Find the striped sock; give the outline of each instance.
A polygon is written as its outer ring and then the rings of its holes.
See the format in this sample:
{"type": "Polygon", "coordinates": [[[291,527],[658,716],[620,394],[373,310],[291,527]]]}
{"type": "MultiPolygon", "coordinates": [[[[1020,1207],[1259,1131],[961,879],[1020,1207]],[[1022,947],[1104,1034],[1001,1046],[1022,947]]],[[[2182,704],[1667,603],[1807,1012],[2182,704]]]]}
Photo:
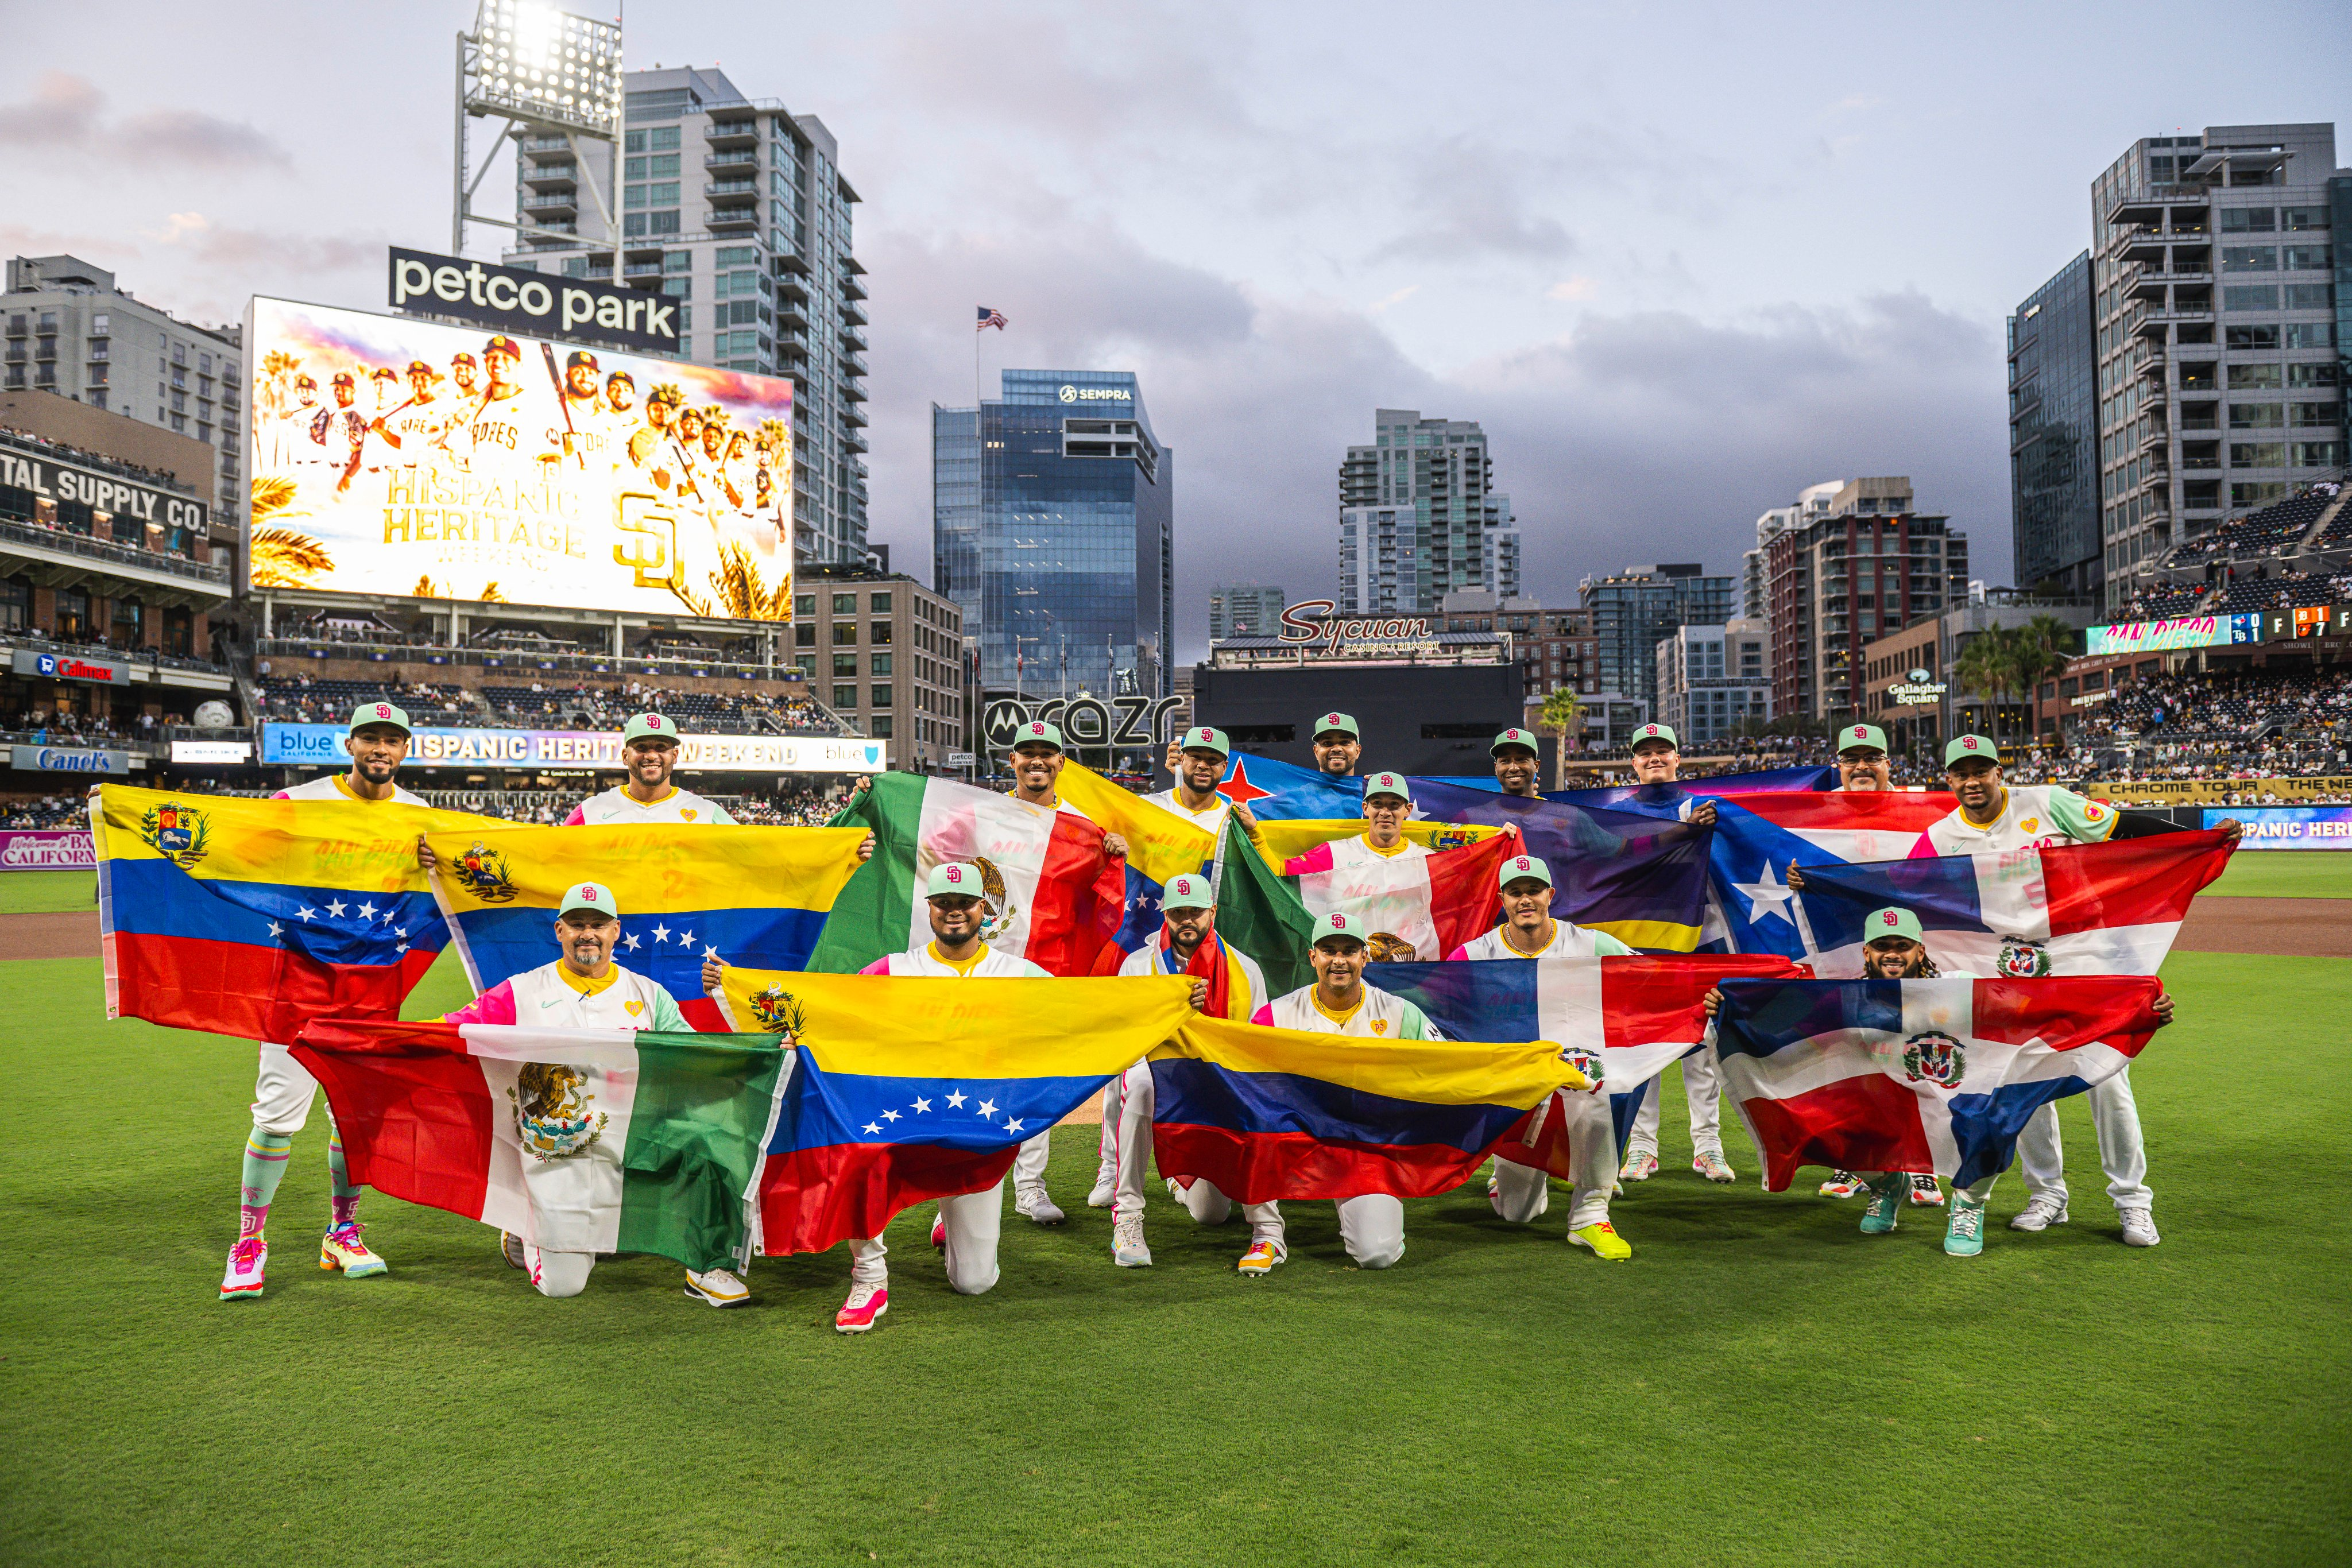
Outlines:
{"type": "Polygon", "coordinates": [[[332,1225],[338,1227],[354,1222],[360,1189],[349,1182],[345,1155],[339,1131],[331,1121],[329,1155],[331,1177],[332,1225]]]}
{"type": "Polygon", "coordinates": [[[285,1170],[292,1138],[288,1134],[268,1132],[257,1126],[249,1134],[242,1161],[240,1211],[240,1239],[261,1235],[268,1210],[285,1170]]]}

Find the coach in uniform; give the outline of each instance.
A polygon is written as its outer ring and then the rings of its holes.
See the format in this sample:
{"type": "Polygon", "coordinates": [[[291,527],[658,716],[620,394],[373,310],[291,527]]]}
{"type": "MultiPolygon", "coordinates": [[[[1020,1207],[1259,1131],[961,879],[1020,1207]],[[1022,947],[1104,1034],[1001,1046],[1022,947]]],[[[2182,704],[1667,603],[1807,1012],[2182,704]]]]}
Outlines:
{"type": "Polygon", "coordinates": [[[1317,717],[1311,743],[1317,770],[1328,778],[1339,779],[1353,777],[1362,751],[1359,724],[1351,716],[1332,712],[1317,717]]]}

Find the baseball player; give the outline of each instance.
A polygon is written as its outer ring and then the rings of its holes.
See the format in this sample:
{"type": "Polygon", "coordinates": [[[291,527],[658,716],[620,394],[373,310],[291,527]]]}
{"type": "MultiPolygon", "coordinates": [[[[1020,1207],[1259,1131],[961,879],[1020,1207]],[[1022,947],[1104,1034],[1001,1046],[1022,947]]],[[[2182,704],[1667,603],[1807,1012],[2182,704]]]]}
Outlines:
{"type": "MultiPolygon", "coordinates": [[[[1958,804],[1952,813],[1930,825],[1912,850],[1913,857],[1932,857],[2147,836],[2179,831],[2167,819],[2126,811],[2053,785],[2009,787],[2003,781],[1996,741],[1969,734],[1953,738],[1945,748],[1946,779],[1958,804]]],[[[2126,1246],[2153,1247],[2161,1239],[2152,1219],[2153,1196],[2146,1182],[2145,1147],[2126,1068],[2087,1091],[2101,1160],[2126,1246]]],[[[2056,1106],[2045,1103],[2029,1121],[2017,1144],[2030,1200],[2010,1228],[2033,1233],[2069,1218],[2056,1106]]],[[[2234,841],[2243,831],[2241,823],[2230,819],[2219,824],[2234,841]]]]}
{"type": "Polygon", "coordinates": [[[1503,794],[1529,799],[1541,799],[1538,784],[1539,758],[1537,738],[1531,732],[1515,727],[1499,733],[1489,747],[1497,789],[1503,794]]]}
{"type": "Polygon", "coordinates": [[[297,376],[292,383],[293,399],[278,421],[278,441],[280,466],[292,467],[319,461],[319,447],[312,435],[313,426],[323,411],[318,402],[318,382],[308,373],[297,376]]]}
{"type": "MultiPolygon", "coordinates": [[[[1520,854],[1506,861],[1497,873],[1505,919],[1494,931],[1454,949],[1447,961],[1633,956],[1633,949],[1611,935],[1552,918],[1554,889],[1548,865],[1540,857],[1520,854]]],[[[1622,1260],[1632,1256],[1632,1249],[1614,1229],[1608,1215],[1615,1168],[1615,1134],[1609,1095],[1598,1089],[1562,1095],[1578,1175],[1572,1186],[1569,1239],[1605,1260],[1622,1260]]],[[[1529,1223],[1548,1208],[1549,1188],[1546,1172],[1497,1157],[1487,1186],[1490,1203],[1499,1216],[1515,1223],[1529,1223]]]]}
{"type": "MultiPolygon", "coordinates": [[[[1270,998],[1263,972],[1254,960],[1227,946],[1214,931],[1214,895],[1208,877],[1186,873],[1171,879],[1163,892],[1163,925],[1156,938],[1129,956],[1118,971],[1121,976],[1188,974],[1194,977],[1192,1006],[1214,1017],[1247,1020],[1270,998]]],[[[1106,1100],[1115,1189],[1113,1259],[1119,1267],[1150,1267],[1152,1260],[1142,1231],[1145,1172],[1151,1152],[1151,1128],[1156,1103],[1154,1082],[1148,1061],[1138,1061],[1115,1084],[1123,1091],[1116,1102],[1106,1100]]],[[[1244,1206],[1252,1228],[1252,1242],[1237,1267],[1245,1276],[1261,1279],[1281,1258],[1281,1222],[1277,1206],[1270,1203],[1244,1206]]],[[[1187,1186],[1170,1177],[1170,1191],[1201,1224],[1223,1224],[1233,1206],[1213,1184],[1196,1180],[1187,1186]]]]}
{"type": "MultiPolygon", "coordinates": [[[[1407,838],[1402,831],[1412,811],[1409,783],[1402,775],[1381,771],[1366,778],[1362,811],[1368,830],[1351,838],[1329,841],[1286,862],[1282,873],[1289,877],[1327,871],[1336,873],[1329,891],[1336,901],[1377,901],[1389,892],[1392,883],[1383,868],[1388,862],[1428,859],[1433,851],[1407,838]]],[[[1411,950],[1393,955],[1384,941],[1378,957],[1433,960],[1439,956],[1436,934],[1424,911],[1397,911],[1398,930],[1376,934],[1411,950]]]]}
{"type": "MultiPolygon", "coordinates": [[[[318,1089],[317,1082],[283,1044],[261,1043],[252,1113],[253,1123],[243,1155],[238,1239],[231,1250],[219,1292],[222,1301],[254,1299],[263,1294],[268,1249],[265,1233],[267,1218],[286,1166],[293,1136],[303,1128],[318,1089]]],[[[409,750],[411,733],[406,713],[389,703],[369,703],[355,709],[343,744],[352,762],[347,774],[331,774],[278,792],[276,799],[346,800],[364,805],[393,801],[423,807],[425,801],[394,784],[394,774],[409,750]]],[[[331,1220],[320,1244],[320,1266],[354,1279],[383,1274],[388,1265],[364,1244],[355,1213],[360,1191],[347,1178],[343,1150],[330,1113],[329,1134],[331,1220]]]]}
{"type": "Polygon", "coordinates": [[[723,806],[670,784],[670,776],[681,754],[675,724],[664,715],[648,712],[633,716],[625,726],[620,757],[628,778],[621,784],[583,801],[566,819],[566,825],[599,825],[625,822],[669,822],[732,825],[735,821],[723,806]]]}
{"type": "MultiPolygon", "coordinates": [[[[1672,727],[1649,723],[1634,730],[1631,755],[1638,791],[1626,809],[1661,810],[1671,808],[1677,819],[1696,827],[1711,828],[1718,816],[1715,801],[1694,797],[1678,785],[1678,738],[1672,727]]],[[[1703,1051],[1682,1058],[1681,1068],[1694,1153],[1692,1169],[1712,1183],[1730,1183],[1737,1178],[1724,1154],[1720,1126],[1720,1079],[1711,1052],[1703,1051]]],[[[1647,1084],[1628,1138],[1625,1157],[1618,1176],[1621,1181],[1644,1181],[1656,1171],[1663,1084],[1647,1084]]]]}
{"type": "Polygon", "coordinates": [[[471,407],[463,412],[442,438],[441,445],[455,453],[467,471],[480,476],[513,471],[513,461],[533,457],[534,436],[531,401],[517,373],[522,350],[512,338],[499,334],[488,340],[481,360],[488,384],[471,407]]]}
{"type": "MultiPolygon", "coordinates": [[[[1317,981],[1261,1006],[1251,1020],[1261,1026],[1392,1040],[1443,1040],[1443,1036],[1412,1002],[1364,984],[1361,977],[1371,957],[1364,925],[1350,915],[1336,912],[1318,917],[1318,933],[1309,953],[1317,981]]],[[[1394,1195],[1371,1193],[1339,1199],[1337,1206],[1342,1240],[1349,1256],[1361,1269],[1375,1270],[1391,1267],[1404,1253],[1403,1206],[1394,1195]]],[[[1273,1255],[1255,1270],[1260,1274],[1287,1258],[1281,1218],[1277,1209],[1264,1234],[1254,1214],[1251,1251],[1266,1245],[1273,1255]]]]}
{"type": "Polygon", "coordinates": [[[320,460],[338,472],[334,493],[339,497],[346,493],[360,467],[369,422],[357,407],[357,377],[353,371],[337,371],[331,380],[334,407],[320,410],[312,421],[311,438],[325,455],[320,460]]]}
{"type": "Polygon", "coordinates": [[[414,470],[446,428],[453,415],[448,403],[437,396],[435,384],[441,379],[430,364],[422,360],[412,360],[406,369],[412,393],[403,403],[371,422],[370,430],[380,441],[400,454],[403,465],[414,470]]]}
{"type": "Polygon", "coordinates": [[[562,377],[562,399],[546,430],[546,449],[541,455],[547,460],[565,463],[578,470],[602,476],[609,471],[612,460],[606,408],[601,395],[598,361],[593,353],[577,349],[568,355],[562,377]]]}
{"type": "Polygon", "coordinates": [[[1334,712],[1318,716],[1311,741],[1316,768],[1328,778],[1352,778],[1362,751],[1360,727],[1353,716],[1334,712]]]}
{"type": "MultiPolygon", "coordinates": [[[[621,931],[617,899],[604,884],[584,882],[568,889],[560,901],[554,925],[560,958],[503,982],[462,1009],[444,1016],[451,1023],[515,1024],[527,1018],[537,1027],[564,1030],[641,1030],[691,1031],[672,997],[661,984],[613,962],[613,949],[621,931]]],[[[546,1249],[510,1232],[501,1232],[501,1249],[508,1262],[525,1271],[542,1296],[569,1297],[582,1293],[595,1260],[594,1253],[546,1249]]],[[[702,1271],[685,1270],[685,1294],[715,1306],[740,1306],[751,1299],[741,1281],[723,1266],[702,1271]]],[[[584,1184],[604,1180],[611,1169],[590,1161],[562,1166],[551,1161],[526,1174],[526,1181],[584,1184]]],[[[704,977],[707,988],[719,982],[719,967],[706,959],[704,977]]]]}
{"type": "MultiPolygon", "coordinates": [[[[1042,967],[1024,958],[991,950],[979,935],[988,914],[982,895],[982,873],[976,864],[956,862],[933,867],[925,892],[933,938],[929,944],[879,959],[860,971],[864,974],[955,977],[1049,977],[1042,967]]],[[[949,1283],[960,1293],[979,1295],[992,1288],[999,1277],[997,1251],[1003,1220],[1003,1180],[986,1191],[942,1198],[933,1229],[933,1245],[942,1249],[949,1283]]],[[[867,1332],[888,1308],[887,1248],[879,1238],[851,1239],[852,1288],[835,1322],[842,1333],[867,1332]]]]}
{"type": "MultiPolygon", "coordinates": [[[[401,372],[388,366],[379,366],[369,374],[373,396],[373,406],[366,415],[368,434],[376,435],[376,425],[404,402],[400,392],[401,372]]],[[[370,461],[364,465],[369,472],[378,472],[383,465],[382,461],[370,461]]],[[[379,434],[377,457],[381,458],[381,448],[388,444],[383,443],[379,434]]]]}
{"type": "Polygon", "coordinates": [[[657,492],[669,494],[676,476],[676,465],[670,455],[674,438],[670,422],[683,397],[676,383],[656,383],[646,393],[644,424],[629,435],[625,453],[633,465],[647,474],[657,492]]]}
{"type": "Polygon", "coordinates": [[[624,369],[608,374],[603,392],[605,412],[603,417],[605,449],[614,474],[625,476],[632,486],[642,466],[631,446],[633,437],[641,426],[641,416],[636,405],[636,391],[633,375],[624,369]]]}
{"type": "Polygon", "coordinates": [[[670,492],[679,499],[702,499],[701,456],[702,413],[692,406],[678,406],[669,425],[669,437],[664,466],[671,473],[670,492]]]}
{"type": "Polygon", "coordinates": [[[456,394],[460,402],[470,402],[478,398],[480,392],[478,385],[478,361],[471,352],[461,351],[453,358],[451,364],[451,378],[454,383],[456,394]]]}

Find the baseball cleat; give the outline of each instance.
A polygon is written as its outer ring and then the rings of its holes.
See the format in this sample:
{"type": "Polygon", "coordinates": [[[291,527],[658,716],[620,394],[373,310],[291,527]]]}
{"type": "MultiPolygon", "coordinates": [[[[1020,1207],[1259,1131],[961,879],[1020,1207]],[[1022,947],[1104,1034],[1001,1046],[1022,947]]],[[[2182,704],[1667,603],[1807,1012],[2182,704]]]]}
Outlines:
{"type": "Polygon", "coordinates": [[[513,1233],[501,1230],[500,1249],[503,1259],[511,1267],[518,1270],[528,1269],[522,1239],[513,1233]]]}
{"type": "Polygon", "coordinates": [[[934,1224],[930,1233],[930,1241],[935,1249],[943,1249],[946,1244],[946,1230],[943,1213],[935,1217],[934,1224]]]}
{"type": "Polygon", "coordinates": [[[1858,1227],[1864,1234],[1885,1234],[1895,1230],[1901,1200],[1910,1186],[1907,1175],[1889,1174],[1868,1185],[1870,1201],[1858,1227]]]}
{"type": "Polygon", "coordinates": [[[1051,1199],[1042,1183],[1024,1184],[1016,1189],[1014,1207],[1015,1212],[1041,1226],[1056,1226],[1065,1222],[1066,1216],[1051,1199]]]}
{"type": "Polygon", "coordinates": [[[1148,1268],[1152,1266],[1152,1256],[1143,1236],[1143,1218],[1140,1212],[1117,1217],[1114,1226],[1114,1263],[1120,1268],[1148,1268]]]}
{"type": "Polygon", "coordinates": [[[1711,1183],[1727,1184],[1736,1181],[1736,1173],[1719,1150],[1703,1150],[1695,1155],[1690,1167],[1711,1183]]]}
{"type": "Polygon", "coordinates": [[[331,1271],[340,1269],[347,1278],[355,1279],[382,1275],[388,1271],[388,1265],[364,1244],[361,1234],[363,1228],[355,1220],[330,1228],[322,1237],[320,1264],[320,1270],[331,1271]]]}
{"type": "Polygon", "coordinates": [[[1619,1174],[1619,1182],[1635,1182],[1647,1180],[1659,1167],[1657,1159],[1654,1152],[1632,1150],[1625,1156],[1619,1174]]]}
{"type": "Polygon", "coordinates": [[[724,1308],[747,1304],[751,1299],[748,1288],[740,1279],[723,1267],[698,1273],[691,1270],[686,1270],[685,1294],[714,1307],[724,1308]]]}
{"type": "Polygon", "coordinates": [[[1615,1230],[1609,1221],[1604,1220],[1595,1224],[1576,1228],[1568,1233],[1570,1242],[1584,1247],[1604,1260],[1626,1260],[1632,1256],[1633,1249],[1615,1230]]]}
{"type": "Polygon", "coordinates": [[[220,1289],[220,1299],[226,1301],[257,1299],[263,1294],[268,1250],[266,1239],[258,1234],[240,1239],[232,1249],[220,1289]]]}
{"type": "Polygon", "coordinates": [[[2125,1245],[2142,1248],[2154,1247],[2159,1243],[2160,1238],[2154,1225],[2150,1209],[2144,1207],[2120,1207],[2118,1213],[2122,1227],[2121,1239],[2125,1245]]]}
{"type": "Polygon", "coordinates": [[[1276,1266],[1286,1260],[1286,1248],[1283,1243],[1267,1239],[1255,1239],[1236,1264],[1237,1271],[1246,1279],[1262,1280],[1276,1266]]]}
{"type": "Polygon", "coordinates": [[[1499,1180],[1497,1175],[1490,1172],[1486,1185],[1486,1193],[1491,1208],[1499,1217],[1502,1212],[1502,1204],[1499,1190],[1499,1180]]]}
{"type": "Polygon", "coordinates": [[[2069,1218],[2065,1198],[2044,1194],[2032,1197],[2026,1206],[2010,1223],[2010,1228],[2029,1233],[2042,1231],[2051,1225],[2066,1223],[2069,1218]]]}
{"type": "Polygon", "coordinates": [[[889,1299],[886,1286],[854,1283],[848,1298],[836,1314],[835,1324],[837,1332],[843,1333],[860,1333],[870,1331],[877,1319],[887,1312],[889,1299]]]}
{"type": "Polygon", "coordinates": [[[1116,1197],[1118,1173],[1116,1162],[1104,1158],[1099,1164],[1096,1181],[1089,1192],[1087,1201],[1090,1207],[1105,1208],[1113,1207],[1116,1197]]]}
{"type": "Polygon", "coordinates": [[[1830,1178],[1821,1184],[1819,1190],[1821,1196],[1843,1199],[1855,1196],[1864,1190],[1864,1185],[1858,1176],[1848,1171],[1833,1170],[1830,1178]]]}
{"type": "Polygon", "coordinates": [[[1186,1188],[1184,1184],[1175,1177],[1167,1177],[1164,1183],[1171,1198],[1181,1205],[1185,1200],[1186,1188]]]}
{"type": "Polygon", "coordinates": [[[1914,1174],[1908,1201],[1916,1206],[1943,1206],[1946,1200],[1944,1194],[1936,1178],[1932,1175],[1914,1174]]]}
{"type": "Polygon", "coordinates": [[[1948,1256],[1973,1257],[1980,1254],[1983,1249],[1984,1202],[1971,1199],[1965,1192],[1956,1189],[1951,1197],[1948,1230],[1943,1248],[1948,1256]]]}

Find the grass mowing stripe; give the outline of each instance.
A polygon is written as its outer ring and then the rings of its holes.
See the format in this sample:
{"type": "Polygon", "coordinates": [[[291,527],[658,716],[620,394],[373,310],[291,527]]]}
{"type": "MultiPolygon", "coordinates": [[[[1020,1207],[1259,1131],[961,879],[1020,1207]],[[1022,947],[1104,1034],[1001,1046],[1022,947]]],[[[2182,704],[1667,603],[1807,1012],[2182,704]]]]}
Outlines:
{"type": "Polygon", "coordinates": [[[2135,1071],[2165,1244],[2144,1253],[2117,1244],[2082,1101],[2065,1103],[2074,1221],[2033,1239],[2006,1230],[2023,1187],[2004,1175],[1982,1259],[1945,1259],[1939,1212],[1908,1209],[1894,1236],[1860,1237],[1858,1204],[1757,1191],[1754,1154],[1732,1128],[1738,1184],[1713,1188],[1690,1172],[1678,1074],[1667,1074],[1666,1168],[1614,1206],[1635,1260],[1606,1266],[1563,1244],[1566,1191],[1532,1228],[1497,1222],[1478,1184],[1410,1206],[1405,1260],[1383,1274],[1347,1268],[1328,1204],[1293,1205],[1292,1260],[1260,1285],[1232,1274],[1245,1228],[1197,1228],[1163,1199],[1149,1211],[1154,1269],[1113,1269],[1108,1216],[1079,1204],[1095,1163],[1091,1138],[1057,1138],[1052,1181],[1073,1220],[1043,1231],[1007,1213],[1002,1284],[978,1299],[947,1291],[919,1211],[892,1227],[893,1310],[867,1337],[830,1333],[847,1270],[842,1252],[752,1265],[753,1306],[720,1313],[685,1300],[676,1265],[643,1257],[605,1260],[577,1300],[538,1299],[479,1225],[371,1196],[362,1211],[393,1272],[358,1283],[318,1272],[308,1249],[326,1218],[324,1114],[299,1136],[274,1218],[270,1292],[258,1302],[217,1302],[253,1067],[250,1046],[98,1020],[94,961],[24,962],[0,970],[45,1020],[0,1042],[0,1197],[11,1219],[0,1283],[2,1558],[13,1564],[327,1560],[362,1542],[370,1560],[409,1564],[582,1562],[1502,1563],[1781,1560],[1822,1564],[2333,1560],[2352,1516],[2335,1468],[2351,1407],[2345,1228],[2329,1184],[2298,1177],[2352,1112],[2340,1059],[2352,961],[2179,954],[2167,967],[2183,1014],[2135,1071]]]}
{"type": "Polygon", "coordinates": [[[2352,851],[2260,851],[2242,849],[2231,858],[2222,875],[2203,892],[2207,895],[2278,897],[2352,898],[2352,851]]]}
{"type": "Polygon", "coordinates": [[[0,914],[96,911],[96,873],[89,871],[20,871],[0,873],[0,914]]]}

